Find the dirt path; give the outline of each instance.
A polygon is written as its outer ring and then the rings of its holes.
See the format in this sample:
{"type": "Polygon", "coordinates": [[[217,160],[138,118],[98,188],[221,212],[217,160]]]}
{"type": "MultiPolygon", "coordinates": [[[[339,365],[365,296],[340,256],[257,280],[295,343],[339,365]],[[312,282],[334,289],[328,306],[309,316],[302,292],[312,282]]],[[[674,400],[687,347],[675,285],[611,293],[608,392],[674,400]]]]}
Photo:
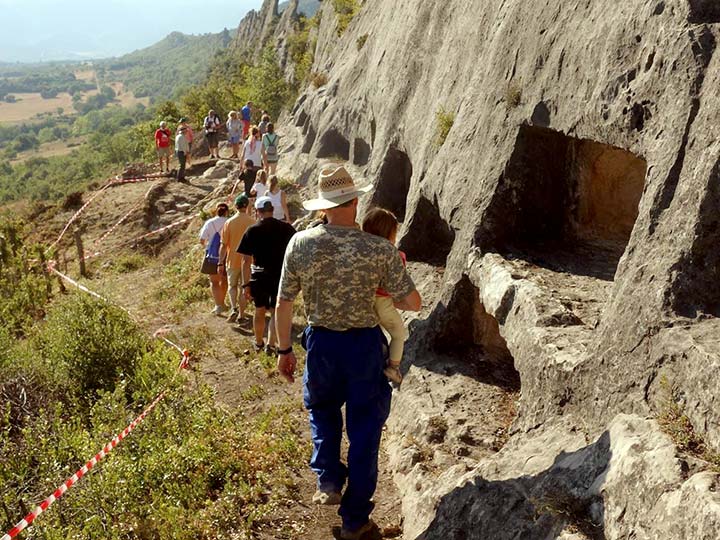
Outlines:
{"type": "MultiPolygon", "coordinates": [[[[335,507],[318,507],[311,502],[315,487],[315,478],[308,465],[311,447],[307,414],[302,405],[302,388],[300,378],[290,385],[277,376],[274,367],[275,359],[252,350],[251,325],[247,316],[241,325],[228,323],[225,319],[211,314],[209,288],[204,299],[190,303],[178,310],[177,300],[180,290],[157,294],[168,264],[175,263],[196,245],[200,219],[162,244],[163,248],[156,256],[145,254],[138,269],[126,272],[115,271],[112,264],[134,255],[129,247],[111,257],[101,257],[90,266],[95,277],[87,281],[89,286],[130,311],[134,318],[151,334],[162,328],[170,338],[192,351],[194,357],[189,380],[199,377],[214,389],[217,401],[229,410],[241,412],[245,415],[259,415],[274,407],[289,406],[292,424],[296,427],[297,442],[304,448],[305,461],[294,465],[292,473],[292,497],[279,504],[271,514],[256,520],[256,538],[263,540],[317,540],[336,537],[340,521],[335,507]]],[[[141,200],[147,189],[147,183],[115,188],[90,209],[83,221],[89,243],[103,234],[104,228],[112,224],[141,200]]],[[[384,531],[380,537],[395,537],[400,535],[400,499],[387,466],[387,458],[383,449],[375,512],[372,517],[384,531]]],[[[188,187],[170,183],[166,191],[176,198],[194,204],[217,186],[217,181],[193,176],[188,187]]],[[[144,229],[141,212],[118,229],[120,236],[131,237],[144,229]]],[[[56,219],[61,222],[64,215],[58,215],[56,219]]],[[[296,320],[300,331],[302,320],[296,320]]],[[[178,212],[173,219],[183,216],[178,212]]]]}

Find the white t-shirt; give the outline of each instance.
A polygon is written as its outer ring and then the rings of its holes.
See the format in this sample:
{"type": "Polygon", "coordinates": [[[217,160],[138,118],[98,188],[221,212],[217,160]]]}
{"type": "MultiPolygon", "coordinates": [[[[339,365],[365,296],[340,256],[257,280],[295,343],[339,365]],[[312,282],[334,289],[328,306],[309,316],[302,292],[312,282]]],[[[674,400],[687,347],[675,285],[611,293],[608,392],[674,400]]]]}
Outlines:
{"type": "Polygon", "coordinates": [[[261,197],[265,195],[267,193],[268,189],[267,185],[259,182],[256,182],[252,187],[252,191],[255,191],[257,197],[261,197]]]}
{"type": "Polygon", "coordinates": [[[216,233],[220,234],[222,230],[224,225],[228,218],[223,216],[217,216],[207,220],[203,225],[200,231],[199,238],[209,244],[215,234],[216,233]]]}
{"type": "Polygon", "coordinates": [[[273,218],[281,220],[286,219],[282,205],[282,190],[279,190],[274,194],[268,191],[264,194],[271,199],[273,206],[273,218]]]}
{"type": "Polygon", "coordinates": [[[261,152],[262,146],[262,141],[257,141],[247,140],[244,145],[244,151],[243,162],[248,160],[252,160],[255,166],[260,166],[262,163],[262,156],[261,152]],[[251,143],[254,143],[255,147],[255,152],[251,152],[251,143]]]}

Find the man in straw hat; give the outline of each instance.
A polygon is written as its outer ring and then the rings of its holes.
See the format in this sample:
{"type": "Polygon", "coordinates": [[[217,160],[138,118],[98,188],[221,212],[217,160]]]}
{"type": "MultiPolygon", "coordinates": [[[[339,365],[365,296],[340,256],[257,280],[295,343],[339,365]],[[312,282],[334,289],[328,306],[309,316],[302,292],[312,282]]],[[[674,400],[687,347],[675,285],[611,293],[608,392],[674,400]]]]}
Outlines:
{"type": "Polygon", "coordinates": [[[342,518],[341,539],[356,540],[375,527],[369,516],[374,506],[371,500],[377,484],[379,446],[383,427],[390,410],[391,387],[384,375],[387,344],[373,306],[376,289],[381,287],[389,292],[398,308],[416,311],[421,308],[421,299],[395,247],[385,239],[362,232],[356,225],[358,197],[371,189],[371,185],[357,186],[344,167],[321,171],[318,198],[303,203],[306,210],[325,210],[329,222],[294,235],[288,246],[284,261],[276,313],[279,342],[278,371],[292,383],[297,361],[291,346],[292,307],[294,300],[301,291],[308,322],[302,341],[307,354],[304,378],[304,403],[309,412],[314,449],[310,464],[318,477],[318,489],[313,498],[317,504],[340,504],[339,514],[342,518]],[[349,446],[347,467],[340,460],[343,403],[346,407],[346,422],[349,446]],[[341,493],[347,480],[347,488],[341,493]]]}

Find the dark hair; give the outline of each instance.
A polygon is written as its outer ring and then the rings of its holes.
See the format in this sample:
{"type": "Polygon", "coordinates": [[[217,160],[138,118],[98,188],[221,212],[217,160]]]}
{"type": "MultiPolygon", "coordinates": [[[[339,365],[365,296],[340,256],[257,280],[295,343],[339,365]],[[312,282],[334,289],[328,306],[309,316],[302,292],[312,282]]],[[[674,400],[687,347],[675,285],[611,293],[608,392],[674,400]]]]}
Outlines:
{"type": "Polygon", "coordinates": [[[266,122],[270,122],[270,116],[267,114],[263,112],[261,120],[266,122]]]}
{"type": "Polygon", "coordinates": [[[253,160],[251,159],[247,159],[245,162],[245,166],[248,167],[253,168],[254,164],[253,160]]]}
{"type": "Polygon", "coordinates": [[[393,234],[397,232],[398,224],[397,219],[393,213],[383,208],[373,208],[367,212],[362,224],[362,230],[368,233],[379,236],[383,238],[390,239],[393,234]]]}
{"type": "Polygon", "coordinates": [[[271,121],[267,126],[267,133],[272,134],[274,133],[274,125],[271,121]]]}
{"type": "Polygon", "coordinates": [[[216,212],[217,216],[224,217],[229,211],[228,205],[225,203],[219,203],[216,208],[216,212]]]}

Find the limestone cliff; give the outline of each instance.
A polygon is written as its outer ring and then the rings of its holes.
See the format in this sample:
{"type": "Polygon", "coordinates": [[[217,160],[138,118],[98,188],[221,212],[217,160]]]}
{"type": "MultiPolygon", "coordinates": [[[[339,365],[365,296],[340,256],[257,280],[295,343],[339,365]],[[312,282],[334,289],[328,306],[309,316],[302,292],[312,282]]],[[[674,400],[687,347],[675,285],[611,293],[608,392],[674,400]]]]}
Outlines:
{"type": "Polygon", "coordinates": [[[376,188],[369,201],[392,209],[403,221],[401,242],[427,306],[414,321],[404,361],[405,381],[395,396],[389,434],[397,483],[403,489],[406,539],[603,538],[717,539],[720,535],[719,477],[707,463],[679,451],[657,422],[670,406],[683,410],[709,449],[720,452],[720,383],[716,373],[720,360],[720,165],[718,87],[720,83],[720,9],[714,0],[630,0],[610,5],[600,0],[484,0],[367,0],[340,37],[332,3],[324,1],[313,70],[327,74],[327,85],[309,88],[294,107],[285,136],[284,164],[312,187],[319,162],[347,159],[356,175],[371,180],[376,188]],[[440,111],[452,125],[445,139],[438,138],[440,111]]]}

